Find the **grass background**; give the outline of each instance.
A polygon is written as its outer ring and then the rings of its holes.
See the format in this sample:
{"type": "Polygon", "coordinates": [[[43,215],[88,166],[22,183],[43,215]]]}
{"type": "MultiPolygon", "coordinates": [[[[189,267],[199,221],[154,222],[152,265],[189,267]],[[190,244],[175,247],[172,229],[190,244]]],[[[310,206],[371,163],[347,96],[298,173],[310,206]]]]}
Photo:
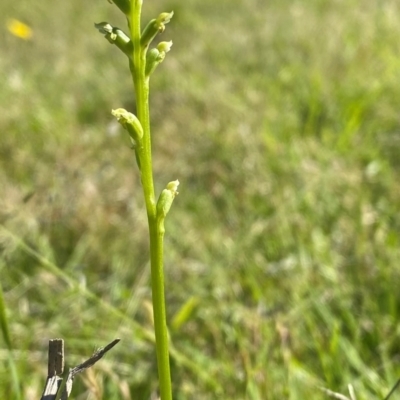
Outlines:
{"type": "MultiPolygon", "coordinates": [[[[155,178],[158,193],[170,180],[180,179],[180,193],[168,218],[166,241],[166,279],[168,314],[173,346],[172,367],[175,399],[327,399],[318,386],[348,394],[347,385],[352,384],[358,399],[383,399],[400,375],[399,284],[400,106],[400,4],[396,1],[259,0],[171,1],[144,2],[144,20],[174,9],[175,15],[161,39],[175,42],[171,52],[152,78],[152,118],[155,178]]],[[[157,387],[155,352],[151,337],[152,327],[146,219],[139,178],[127,137],[109,115],[112,108],[135,108],[125,56],[98,35],[93,22],[107,21],[122,28],[126,24],[116,8],[105,1],[32,2],[3,0],[0,4],[0,116],[0,273],[1,279],[0,398],[18,398],[17,381],[24,399],[39,399],[45,381],[48,338],[65,338],[67,362],[72,366],[88,357],[95,349],[118,337],[123,340],[109,355],[74,384],[74,399],[151,399],[157,387]],[[33,39],[25,41],[11,35],[5,27],[9,18],[17,18],[33,28],[33,39]]]]}

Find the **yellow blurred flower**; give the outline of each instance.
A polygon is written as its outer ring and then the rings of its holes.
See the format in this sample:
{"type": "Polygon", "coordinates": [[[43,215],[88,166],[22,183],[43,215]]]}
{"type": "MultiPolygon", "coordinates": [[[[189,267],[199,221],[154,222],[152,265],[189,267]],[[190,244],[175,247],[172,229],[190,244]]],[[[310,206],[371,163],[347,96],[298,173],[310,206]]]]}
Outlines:
{"type": "Polygon", "coordinates": [[[7,28],[10,33],[17,37],[25,40],[29,40],[32,37],[33,33],[31,28],[27,25],[18,20],[14,19],[10,19],[7,23],[7,28]]]}

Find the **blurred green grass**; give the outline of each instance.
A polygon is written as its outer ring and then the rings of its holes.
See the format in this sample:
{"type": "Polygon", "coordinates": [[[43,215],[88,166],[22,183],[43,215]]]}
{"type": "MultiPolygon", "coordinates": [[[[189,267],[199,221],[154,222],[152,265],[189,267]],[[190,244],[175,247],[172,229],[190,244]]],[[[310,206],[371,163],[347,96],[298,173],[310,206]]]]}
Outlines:
{"type": "MultiPolygon", "coordinates": [[[[175,399],[326,399],[318,385],[344,394],[352,383],[358,399],[384,398],[400,375],[398,314],[400,310],[399,275],[399,180],[400,28],[397,20],[400,10],[398,1],[259,1],[172,1],[144,2],[146,19],[173,9],[176,15],[161,39],[174,41],[173,49],[152,80],[152,116],[155,178],[159,192],[169,180],[180,179],[180,194],[167,221],[166,254],[166,280],[168,309],[173,347],[172,368],[175,399]]],[[[66,340],[67,362],[77,363],[116,336],[123,341],[84,380],[78,379],[74,391],[76,398],[149,399],[157,385],[154,347],[147,335],[151,330],[147,229],[139,178],[126,135],[116,127],[109,110],[122,106],[134,110],[130,80],[125,59],[97,33],[92,24],[105,20],[123,28],[125,23],[115,8],[106,2],[13,2],[6,0],[0,3],[1,38],[0,123],[0,221],[0,275],[15,363],[25,399],[38,399],[45,381],[47,340],[58,336],[66,340]],[[33,40],[23,41],[5,30],[9,17],[21,20],[33,28],[33,40]]],[[[7,371],[8,346],[1,337],[0,398],[9,398],[14,384],[7,371]]]]}

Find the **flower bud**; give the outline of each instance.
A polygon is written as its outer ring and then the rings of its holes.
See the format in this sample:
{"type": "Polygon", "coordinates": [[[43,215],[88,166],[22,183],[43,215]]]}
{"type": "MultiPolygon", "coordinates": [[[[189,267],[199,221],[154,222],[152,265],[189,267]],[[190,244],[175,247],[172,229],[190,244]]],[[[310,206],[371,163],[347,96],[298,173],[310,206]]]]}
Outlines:
{"type": "Polygon", "coordinates": [[[133,46],[132,42],[128,36],[120,29],[116,27],[111,26],[109,23],[105,22],[99,23],[94,25],[99,31],[100,33],[104,34],[106,39],[112,44],[114,44],[121,50],[129,57],[132,57],[133,50],[133,46]]]}
{"type": "Polygon", "coordinates": [[[150,44],[157,34],[163,32],[165,29],[165,24],[169,23],[173,15],[173,12],[167,13],[169,12],[164,12],[159,15],[156,19],[152,19],[147,25],[144,29],[141,36],[141,45],[146,48],[150,44]]]}
{"type": "Polygon", "coordinates": [[[146,60],[146,68],[145,72],[146,76],[150,76],[158,65],[163,61],[167,52],[169,52],[172,45],[172,41],[168,41],[170,42],[160,42],[157,46],[157,47],[152,49],[147,53],[146,60]]]}
{"type": "Polygon", "coordinates": [[[173,43],[172,41],[167,42],[163,41],[165,42],[160,42],[157,46],[157,48],[161,54],[163,52],[165,53],[169,52],[171,48],[173,43]]]}
{"type": "Polygon", "coordinates": [[[173,201],[175,197],[178,193],[177,189],[179,185],[179,181],[175,180],[168,183],[166,187],[161,193],[158,200],[157,205],[157,217],[161,219],[164,219],[171,207],[173,201]]]}
{"type": "Polygon", "coordinates": [[[147,53],[146,58],[146,63],[145,74],[147,77],[151,75],[157,66],[158,64],[162,62],[165,56],[165,53],[160,53],[158,49],[157,48],[153,48],[147,53]]]}
{"type": "Polygon", "coordinates": [[[137,117],[133,114],[129,112],[122,108],[111,111],[112,115],[116,117],[118,121],[128,132],[131,137],[136,143],[140,143],[143,136],[143,129],[141,124],[137,117]]]}

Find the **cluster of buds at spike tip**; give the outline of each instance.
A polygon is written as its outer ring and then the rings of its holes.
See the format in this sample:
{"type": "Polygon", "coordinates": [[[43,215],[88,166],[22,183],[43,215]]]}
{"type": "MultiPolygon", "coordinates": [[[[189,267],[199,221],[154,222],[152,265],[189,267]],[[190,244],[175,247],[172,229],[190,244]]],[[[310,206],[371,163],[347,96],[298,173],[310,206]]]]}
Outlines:
{"type": "Polygon", "coordinates": [[[109,3],[115,3],[115,4],[125,15],[129,15],[131,7],[130,0],[108,0],[109,3]]]}
{"type": "Polygon", "coordinates": [[[163,61],[165,57],[167,52],[169,52],[172,46],[172,41],[168,41],[170,42],[160,42],[157,46],[157,47],[152,49],[147,53],[146,60],[146,68],[145,72],[146,76],[150,76],[154,71],[157,66],[163,61]]]}
{"type": "Polygon", "coordinates": [[[129,57],[133,56],[132,55],[133,49],[133,44],[130,38],[119,28],[111,26],[108,22],[102,22],[94,25],[98,29],[100,33],[104,34],[106,39],[112,44],[114,44],[125,54],[129,57]]]}
{"type": "Polygon", "coordinates": [[[157,205],[157,217],[161,220],[163,220],[169,211],[171,207],[172,203],[174,199],[178,193],[177,189],[179,185],[179,181],[175,180],[168,183],[165,189],[161,193],[158,200],[157,205]]]}
{"type": "Polygon", "coordinates": [[[169,12],[164,12],[159,15],[156,19],[152,19],[143,30],[140,41],[142,46],[146,49],[158,33],[162,33],[165,29],[165,24],[169,23],[174,14],[173,12],[167,13],[169,12]]]}

